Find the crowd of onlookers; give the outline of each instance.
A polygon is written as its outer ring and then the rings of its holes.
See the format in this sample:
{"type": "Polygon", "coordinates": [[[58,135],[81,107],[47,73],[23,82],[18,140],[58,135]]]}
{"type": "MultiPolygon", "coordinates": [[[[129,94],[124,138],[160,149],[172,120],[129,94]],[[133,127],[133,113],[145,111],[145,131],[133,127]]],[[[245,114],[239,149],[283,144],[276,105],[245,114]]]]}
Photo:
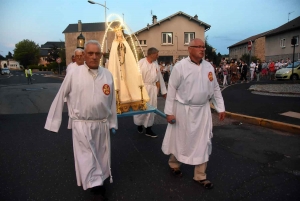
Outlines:
{"type": "Polygon", "coordinates": [[[224,58],[220,62],[219,66],[213,65],[215,68],[215,73],[218,79],[219,84],[225,86],[230,84],[234,84],[238,82],[247,82],[257,80],[255,81],[260,81],[260,79],[264,79],[275,80],[275,74],[278,69],[284,68],[291,63],[291,60],[289,59],[277,61],[269,60],[269,62],[257,60],[258,61],[252,61],[249,67],[246,62],[242,60],[237,61],[237,60],[232,59],[229,61],[224,58]]]}
{"type": "MultiPolygon", "coordinates": [[[[239,82],[243,83],[244,82],[255,81],[253,80],[259,81],[262,79],[276,80],[275,75],[276,71],[287,66],[292,62],[288,57],[286,60],[282,59],[277,61],[269,60],[269,62],[257,60],[258,61],[252,61],[249,66],[245,61],[241,60],[238,61],[233,59],[229,60],[223,58],[218,66],[216,65],[207,58],[206,61],[210,62],[215,69],[215,73],[217,78],[220,85],[225,86],[239,82]]],[[[160,70],[162,75],[167,87],[168,83],[169,77],[172,71],[173,67],[179,59],[176,59],[174,63],[172,62],[167,62],[161,61],[159,62],[160,70]]]]}

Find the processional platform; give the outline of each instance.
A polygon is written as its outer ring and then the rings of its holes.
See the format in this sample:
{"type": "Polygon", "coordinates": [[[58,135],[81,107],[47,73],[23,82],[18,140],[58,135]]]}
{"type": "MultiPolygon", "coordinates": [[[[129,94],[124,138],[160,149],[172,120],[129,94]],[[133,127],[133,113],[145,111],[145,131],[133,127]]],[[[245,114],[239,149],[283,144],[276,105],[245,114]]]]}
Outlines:
{"type": "Polygon", "coordinates": [[[155,113],[159,115],[164,118],[166,118],[166,116],[163,112],[159,110],[155,107],[147,103],[146,106],[147,104],[147,109],[145,110],[133,110],[131,107],[128,112],[120,113],[122,114],[117,114],[118,119],[120,117],[126,117],[131,116],[138,115],[142,114],[155,113]]]}

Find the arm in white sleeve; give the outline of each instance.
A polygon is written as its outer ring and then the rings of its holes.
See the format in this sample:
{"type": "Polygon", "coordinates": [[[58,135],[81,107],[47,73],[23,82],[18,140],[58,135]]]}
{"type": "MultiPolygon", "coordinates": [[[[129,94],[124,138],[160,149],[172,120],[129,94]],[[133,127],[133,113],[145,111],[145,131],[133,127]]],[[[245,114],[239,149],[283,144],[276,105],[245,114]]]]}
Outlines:
{"type": "MultiPolygon", "coordinates": [[[[113,96],[112,94],[111,110],[111,114],[108,118],[109,123],[109,127],[110,129],[114,128],[116,131],[118,128],[117,116],[116,105],[116,96],[114,86],[114,80],[112,85],[112,90],[113,96]]],[[[112,79],[113,81],[113,78],[112,79]]]]}
{"type": "Polygon", "coordinates": [[[180,78],[179,68],[175,68],[175,66],[172,71],[172,73],[169,79],[168,88],[167,98],[166,99],[164,112],[168,115],[174,115],[173,112],[173,108],[176,96],[176,93],[181,81],[180,78]]]}
{"type": "Polygon", "coordinates": [[[161,94],[163,95],[167,93],[167,91],[164,80],[160,71],[158,71],[159,76],[159,80],[160,84],[161,94]]]}
{"type": "Polygon", "coordinates": [[[64,105],[64,99],[69,93],[71,89],[70,82],[71,84],[71,76],[69,76],[67,75],[64,80],[56,96],[51,105],[44,128],[50,131],[57,132],[58,132],[59,129],[61,124],[62,118],[62,113],[64,105]]]}
{"type": "Polygon", "coordinates": [[[221,91],[220,92],[220,88],[215,75],[213,72],[214,80],[214,93],[211,99],[212,102],[215,108],[218,113],[223,112],[225,112],[225,107],[224,102],[221,91]]]}

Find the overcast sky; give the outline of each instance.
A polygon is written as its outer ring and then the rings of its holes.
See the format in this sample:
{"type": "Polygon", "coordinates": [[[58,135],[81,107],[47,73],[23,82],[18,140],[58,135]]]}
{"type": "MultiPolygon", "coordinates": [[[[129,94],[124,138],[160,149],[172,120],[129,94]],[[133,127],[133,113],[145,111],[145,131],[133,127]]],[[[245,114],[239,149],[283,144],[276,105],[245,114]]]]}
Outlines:
{"type": "MultiPolygon", "coordinates": [[[[212,26],[205,34],[208,38],[208,42],[222,54],[228,54],[227,47],[251,36],[264,32],[282,25],[293,19],[300,16],[300,0],[193,0],[188,1],[176,0],[106,0],[106,5],[109,9],[107,15],[114,13],[121,15],[124,14],[124,18],[126,23],[133,32],[137,31],[152,23],[151,11],[160,20],[179,11],[182,11],[191,16],[198,15],[198,19],[212,26]]],[[[65,39],[63,32],[67,25],[77,23],[80,19],[82,23],[101,22],[105,21],[104,9],[102,6],[89,4],[86,0],[0,0],[1,4],[0,11],[0,54],[4,56],[11,50],[12,54],[16,44],[24,39],[29,39],[41,45],[49,41],[64,41],[65,39]]],[[[97,0],[98,3],[104,4],[104,0],[97,0]]],[[[100,43],[103,39],[99,39],[100,43]]]]}

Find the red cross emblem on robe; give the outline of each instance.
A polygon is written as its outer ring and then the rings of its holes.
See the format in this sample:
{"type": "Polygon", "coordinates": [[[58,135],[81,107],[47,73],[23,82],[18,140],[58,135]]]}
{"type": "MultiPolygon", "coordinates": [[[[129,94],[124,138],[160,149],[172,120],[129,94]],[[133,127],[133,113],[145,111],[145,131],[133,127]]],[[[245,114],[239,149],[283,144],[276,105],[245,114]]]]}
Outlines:
{"type": "Polygon", "coordinates": [[[212,72],[209,72],[208,75],[209,80],[212,81],[213,81],[213,76],[212,72]]]}
{"type": "Polygon", "coordinates": [[[103,92],[105,95],[109,95],[110,93],[110,88],[108,84],[104,84],[103,87],[103,92]]]}

